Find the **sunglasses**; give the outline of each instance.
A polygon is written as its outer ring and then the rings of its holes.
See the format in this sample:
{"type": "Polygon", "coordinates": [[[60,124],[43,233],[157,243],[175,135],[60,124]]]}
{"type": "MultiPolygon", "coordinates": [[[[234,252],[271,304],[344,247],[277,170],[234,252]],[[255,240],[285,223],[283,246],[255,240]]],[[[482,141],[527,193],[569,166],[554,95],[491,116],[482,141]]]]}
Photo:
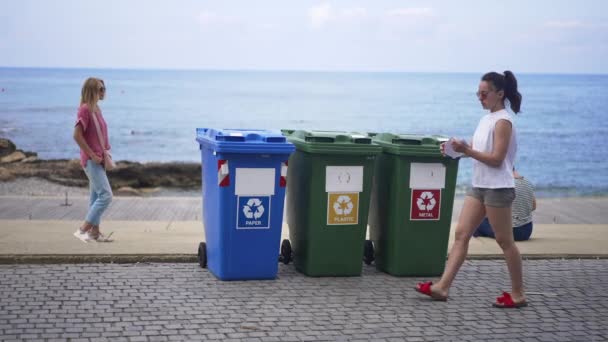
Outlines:
{"type": "Polygon", "coordinates": [[[101,92],[105,92],[106,88],[104,87],[100,87],[102,88],[99,88],[100,93],[101,92]]]}
{"type": "Polygon", "coordinates": [[[487,92],[484,91],[484,92],[477,91],[476,94],[478,98],[483,99],[487,98],[487,97],[491,91],[487,92]]]}

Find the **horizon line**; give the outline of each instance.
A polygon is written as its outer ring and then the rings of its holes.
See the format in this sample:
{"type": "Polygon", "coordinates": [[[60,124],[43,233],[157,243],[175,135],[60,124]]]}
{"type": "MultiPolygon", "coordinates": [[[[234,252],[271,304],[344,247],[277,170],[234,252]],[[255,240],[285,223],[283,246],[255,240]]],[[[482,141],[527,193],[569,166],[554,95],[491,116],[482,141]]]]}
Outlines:
{"type": "MultiPolygon", "coordinates": [[[[481,71],[422,71],[400,70],[354,70],[342,69],[338,70],[318,69],[275,69],[221,68],[181,68],[127,67],[77,67],[55,66],[8,66],[0,65],[0,69],[48,69],[71,70],[119,70],[130,71],[194,71],[198,72],[202,71],[207,72],[284,72],[307,73],[392,73],[429,74],[474,74],[485,73],[481,71]]],[[[516,72],[516,74],[551,75],[582,75],[607,76],[608,72],[599,72],[595,73],[589,72],[566,72],[544,71],[527,71],[523,72],[516,72]]]]}

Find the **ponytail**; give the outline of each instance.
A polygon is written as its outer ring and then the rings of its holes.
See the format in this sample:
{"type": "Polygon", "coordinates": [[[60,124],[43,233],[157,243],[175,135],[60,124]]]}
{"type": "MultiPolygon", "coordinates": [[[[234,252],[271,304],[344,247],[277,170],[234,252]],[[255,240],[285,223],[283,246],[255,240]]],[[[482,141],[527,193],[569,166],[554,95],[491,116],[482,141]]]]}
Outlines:
{"type": "Polygon", "coordinates": [[[507,70],[503,73],[505,75],[494,72],[489,72],[482,76],[481,81],[491,82],[496,91],[503,90],[505,95],[505,99],[507,99],[513,112],[515,113],[519,113],[521,108],[522,96],[519,92],[516,78],[512,72],[507,70]]]}
{"type": "Polygon", "coordinates": [[[519,113],[521,105],[522,97],[518,90],[517,80],[512,72],[507,70],[508,71],[504,71],[505,85],[504,89],[505,91],[505,97],[509,100],[510,106],[514,113],[519,113]]]}

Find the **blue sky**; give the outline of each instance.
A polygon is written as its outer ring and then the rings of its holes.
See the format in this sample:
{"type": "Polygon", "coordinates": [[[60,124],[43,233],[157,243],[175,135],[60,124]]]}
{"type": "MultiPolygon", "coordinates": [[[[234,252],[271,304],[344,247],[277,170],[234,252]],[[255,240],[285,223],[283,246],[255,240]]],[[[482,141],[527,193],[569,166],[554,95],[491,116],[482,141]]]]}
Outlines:
{"type": "Polygon", "coordinates": [[[525,1],[395,1],[385,0],[363,1],[236,0],[210,1],[178,0],[174,1],[136,0],[71,1],[67,0],[2,0],[0,4],[0,66],[201,69],[305,70],[354,71],[475,72],[510,69],[516,72],[582,73],[608,73],[608,1],[551,1],[547,0],[525,1]]]}

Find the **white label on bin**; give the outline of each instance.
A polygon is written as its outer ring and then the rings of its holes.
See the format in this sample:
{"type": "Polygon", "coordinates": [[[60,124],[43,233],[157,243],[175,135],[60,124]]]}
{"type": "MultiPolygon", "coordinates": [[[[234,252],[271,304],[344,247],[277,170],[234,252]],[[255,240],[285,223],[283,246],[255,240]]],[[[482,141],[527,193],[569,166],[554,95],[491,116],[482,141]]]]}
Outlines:
{"type": "Polygon", "coordinates": [[[441,189],[445,188],[446,167],[440,163],[411,163],[410,176],[410,188],[415,189],[441,189]]]}
{"type": "Polygon", "coordinates": [[[265,195],[274,195],[275,187],[275,168],[236,168],[235,185],[235,195],[240,196],[265,195]]]}
{"type": "Polygon", "coordinates": [[[363,166],[326,166],[326,192],[363,192],[363,166]]]}
{"type": "Polygon", "coordinates": [[[239,196],[237,200],[237,229],[270,229],[270,222],[271,196],[239,196]]]}

